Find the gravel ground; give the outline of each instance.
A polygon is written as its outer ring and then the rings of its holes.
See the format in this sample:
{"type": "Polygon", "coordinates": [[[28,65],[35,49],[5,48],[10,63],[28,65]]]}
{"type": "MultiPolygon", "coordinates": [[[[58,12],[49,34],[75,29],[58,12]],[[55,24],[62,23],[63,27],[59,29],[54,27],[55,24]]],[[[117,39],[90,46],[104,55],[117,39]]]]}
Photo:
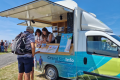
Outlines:
{"type": "Polygon", "coordinates": [[[17,56],[11,53],[7,53],[7,54],[0,55],[0,68],[1,68],[8,65],[17,61],[17,56]]]}

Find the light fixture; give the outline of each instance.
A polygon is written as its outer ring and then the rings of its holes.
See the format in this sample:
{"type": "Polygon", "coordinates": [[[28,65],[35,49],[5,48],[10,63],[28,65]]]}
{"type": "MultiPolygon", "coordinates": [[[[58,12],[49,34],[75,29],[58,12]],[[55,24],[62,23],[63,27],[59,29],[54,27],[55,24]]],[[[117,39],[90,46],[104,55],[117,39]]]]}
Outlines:
{"type": "Polygon", "coordinates": [[[30,21],[34,24],[35,24],[35,21],[33,20],[30,21]]]}
{"type": "Polygon", "coordinates": [[[63,18],[62,14],[61,16],[60,14],[60,20],[64,19],[63,18]]]}

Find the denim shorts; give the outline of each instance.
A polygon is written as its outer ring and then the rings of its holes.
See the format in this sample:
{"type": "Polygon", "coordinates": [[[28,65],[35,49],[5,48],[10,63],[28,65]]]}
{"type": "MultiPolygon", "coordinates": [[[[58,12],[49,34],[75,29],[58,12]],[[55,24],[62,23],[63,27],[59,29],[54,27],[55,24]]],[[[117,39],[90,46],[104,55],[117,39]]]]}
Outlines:
{"type": "Polygon", "coordinates": [[[20,57],[19,59],[18,57],[18,65],[19,73],[25,73],[23,72],[28,73],[32,71],[33,63],[33,58],[24,57],[20,57]]]}
{"type": "Polygon", "coordinates": [[[34,59],[33,62],[32,67],[34,67],[34,59]]]}

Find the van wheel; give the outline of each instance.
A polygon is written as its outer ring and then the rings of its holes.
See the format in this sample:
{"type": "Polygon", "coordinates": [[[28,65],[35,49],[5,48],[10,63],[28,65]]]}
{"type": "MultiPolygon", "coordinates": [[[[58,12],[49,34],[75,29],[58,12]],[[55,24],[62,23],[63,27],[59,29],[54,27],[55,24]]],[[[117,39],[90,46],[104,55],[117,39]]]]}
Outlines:
{"type": "Polygon", "coordinates": [[[58,73],[57,69],[53,66],[48,66],[45,70],[45,75],[48,80],[57,80],[58,78],[58,73]]]}

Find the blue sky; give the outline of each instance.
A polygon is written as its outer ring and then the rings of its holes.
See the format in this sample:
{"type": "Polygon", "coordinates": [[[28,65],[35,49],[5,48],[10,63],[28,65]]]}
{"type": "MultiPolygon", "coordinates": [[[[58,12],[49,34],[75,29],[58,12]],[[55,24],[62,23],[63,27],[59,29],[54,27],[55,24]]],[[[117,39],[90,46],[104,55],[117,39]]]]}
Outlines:
{"type": "MultiPolygon", "coordinates": [[[[112,29],[115,34],[120,35],[120,0],[73,0],[78,3],[79,7],[80,7],[86,11],[89,12],[96,14],[97,18],[100,20],[112,29]]],[[[1,39],[6,40],[10,40],[14,39],[16,35],[25,30],[27,28],[24,26],[20,26],[16,24],[23,22],[24,22],[24,21],[13,18],[10,18],[0,17],[0,41],[1,39]]],[[[0,0],[0,11],[2,11],[8,9],[24,4],[28,2],[32,1],[34,0],[0,0]]],[[[60,0],[50,0],[54,2],[58,1],[60,0]]],[[[50,31],[52,30],[50,29],[49,29],[50,31]]]]}

